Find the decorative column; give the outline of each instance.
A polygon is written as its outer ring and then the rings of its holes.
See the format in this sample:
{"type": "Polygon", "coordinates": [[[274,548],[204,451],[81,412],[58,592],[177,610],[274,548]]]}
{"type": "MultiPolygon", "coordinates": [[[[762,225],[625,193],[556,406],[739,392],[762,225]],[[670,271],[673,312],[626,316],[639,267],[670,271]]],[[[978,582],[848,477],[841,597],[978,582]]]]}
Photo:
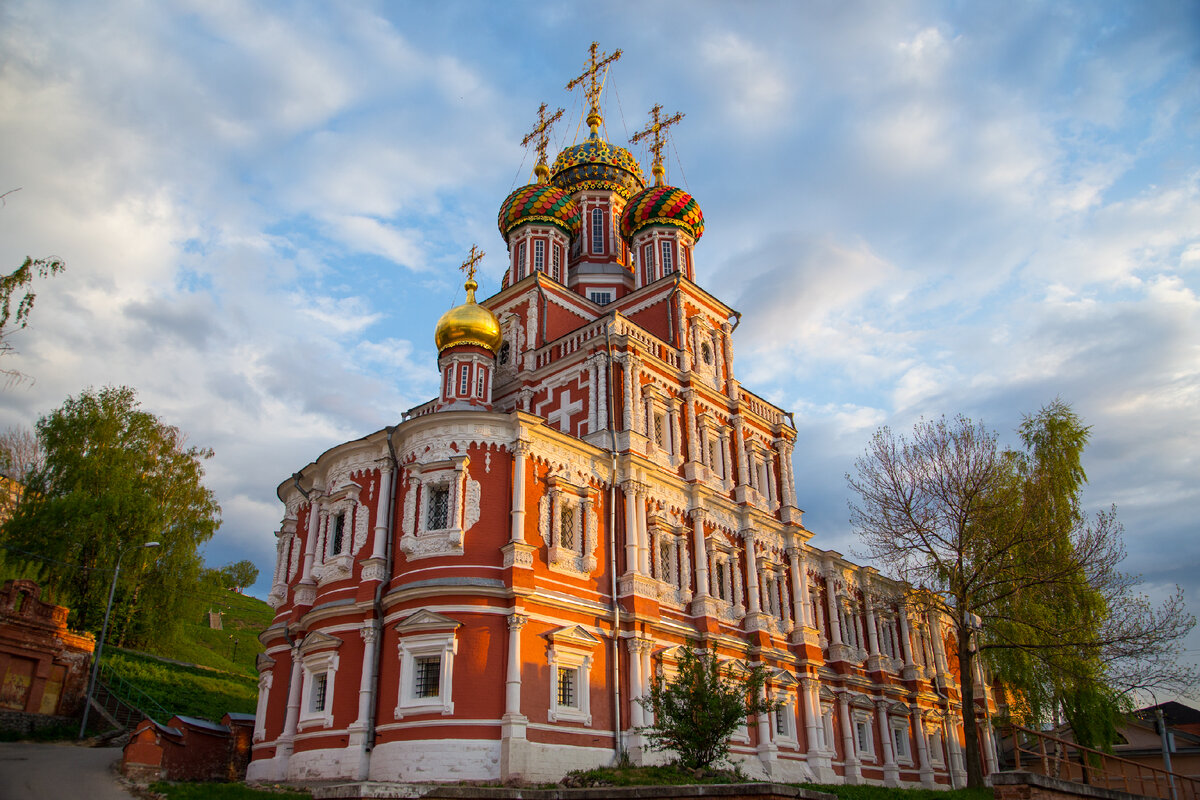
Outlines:
{"type": "Polygon", "coordinates": [[[826,596],[830,628],[830,646],[843,644],[837,595],[834,581],[827,571],[826,576],[826,596]]]}
{"type": "Polygon", "coordinates": [[[837,694],[837,702],[844,756],[843,760],[845,773],[845,783],[850,784],[858,784],[861,780],[860,761],[856,752],[853,732],[850,721],[849,708],[849,694],[843,690],[837,694]]]}
{"type": "Polygon", "coordinates": [[[630,431],[633,427],[634,396],[633,373],[633,362],[631,353],[626,353],[623,359],[623,430],[630,431]]]}
{"type": "Polygon", "coordinates": [[[303,576],[301,583],[308,584],[315,584],[315,578],[313,571],[318,536],[320,527],[319,512],[318,506],[314,503],[310,503],[307,521],[307,530],[302,572],[303,576]]]}
{"type": "Polygon", "coordinates": [[[595,370],[597,382],[596,417],[597,423],[594,430],[604,430],[608,428],[608,410],[607,406],[608,396],[608,366],[605,358],[601,355],[597,355],[595,363],[595,370]]]}
{"type": "Polygon", "coordinates": [[[627,356],[627,362],[630,375],[630,386],[632,423],[631,430],[642,435],[646,435],[645,422],[645,413],[638,413],[640,404],[641,386],[639,378],[640,368],[640,359],[632,350],[627,356]]]}
{"type": "Polygon", "coordinates": [[[889,701],[881,698],[875,701],[876,714],[883,754],[884,783],[888,786],[900,786],[899,771],[895,756],[887,709],[889,701]]]}
{"type": "Polygon", "coordinates": [[[927,616],[931,643],[934,657],[935,665],[939,678],[939,682],[947,682],[952,680],[949,674],[945,651],[937,612],[931,610],[927,616]]]}
{"type": "Polygon", "coordinates": [[[935,784],[934,772],[931,764],[927,738],[925,728],[923,714],[919,706],[915,702],[912,706],[912,718],[914,722],[917,745],[919,765],[919,772],[921,783],[928,788],[932,788],[935,784]]]}
{"type": "Polygon", "coordinates": [[[730,446],[729,432],[727,428],[721,426],[719,433],[722,462],[722,478],[727,486],[731,479],[732,475],[732,462],[730,446]]]}
{"type": "Polygon", "coordinates": [[[393,469],[391,463],[387,462],[380,467],[380,480],[379,501],[377,505],[376,520],[373,537],[371,559],[383,559],[385,555],[385,546],[388,534],[387,522],[392,501],[393,469]]]}
{"type": "Polygon", "coordinates": [[[733,418],[734,441],[735,453],[738,464],[738,486],[746,486],[749,482],[749,476],[745,446],[743,421],[741,415],[735,415],[733,418]]]}
{"type": "Polygon", "coordinates": [[[816,679],[805,676],[800,678],[802,690],[801,695],[804,701],[805,728],[808,760],[813,762],[821,757],[820,736],[818,728],[821,724],[819,696],[819,684],[816,679]]]}
{"type": "Polygon", "coordinates": [[[371,692],[371,685],[374,678],[375,658],[379,629],[377,620],[372,619],[366,622],[359,631],[364,643],[362,662],[363,667],[360,679],[358,714],[357,718],[350,727],[352,739],[351,744],[356,744],[353,740],[355,735],[353,731],[365,729],[370,710],[371,692]]]}
{"type": "MultiPolygon", "coordinates": [[[[899,607],[897,616],[899,621],[901,653],[903,661],[903,667],[906,671],[915,666],[913,655],[913,649],[910,632],[907,606],[902,603],[899,607]]],[[[910,676],[905,675],[906,679],[910,676]]]]}
{"type": "Polygon", "coordinates": [[[766,467],[766,472],[767,484],[765,493],[767,497],[768,502],[773,504],[778,501],[778,492],[776,486],[774,459],[770,452],[764,454],[764,460],[766,467]]]}
{"type": "Polygon", "coordinates": [[[695,567],[695,575],[697,594],[704,598],[710,596],[708,566],[705,551],[705,539],[704,524],[707,514],[703,509],[697,508],[692,510],[693,530],[693,544],[695,567]]]}
{"type": "Polygon", "coordinates": [[[687,434],[688,438],[687,445],[688,451],[686,460],[693,462],[700,461],[697,428],[697,414],[695,402],[695,394],[693,390],[688,389],[683,392],[684,404],[687,417],[687,434]]]}
{"type": "Polygon", "coordinates": [[[731,336],[732,330],[732,325],[726,322],[721,325],[723,335],[722,337],[725,354],[725,361],[727,377],[726,388],[729,397],[736,400],[737,396],[737,385],[734,378],[733,361],[733,348],[731,336]]]}
{"type": "Polygon", "coordinates": [[[670,443],[669,450],[671,454],[678,457],[682,456],[683,451],[681,439],[680,416],[682,412],[682,404],[678,397],[669,396],[667,401],[669,418],[670,434],[670,443]]]}
{"type": "Polygon", "coordinates": [[[644,709],[639,700],[644,694],[644,676],[642,672],[643,663],[640,654],[640,641],[632,638],[627,640],[627,647],[629,656],[630,686],[631,724],[635,728],[645,725],[644,709]]]}
{"type": "Polygon", "coordinates": [[[998,770],[994,731],[991,718],[986,718],[981,721],[980,727],[983,732],[984,751],[986,766],[988,774],[995,774],[998,770]]]}
{"type": "Polygon", "coordinates": [[[966,784],[966,772],[962,748],[958,735],[960,718],[955,712],[951,712],[946,715],[944,726],[944,738],[946,742],[949,756],[949,772],[952,788],[963,788],[966,784]]]}
{"type": "Polygon", "coordinates": [[[637,523],[638,531],[638,547],[640,571],[642,575],[651,575],[649,539],[647,527],[648,501],[646,487],[640,486],[636,498],[637,523]]]}
{"type": "Polygon", "coordinates": [[[636,484],[632,481],[625,481],[622,487],[625,495],[625,526],[627,574],[637,574],[639,565],[638,546],[638,527],[636,501],[636,484]]]}
{"type": "MultiPolygon", "coordinates": [[[[772,774],[778,748],[772,737],[772,726],[769,712],[764,712],[756,715],[758,744],[756,750],[768,776],[772,774]]],[[[766,686],[762,686],[760,690],[760,701],[765,705],[767,698],[766,686]]]]}
{"type": "Polygon", "coordinates": [[[281,762],[281,773],[285,778],[287,773],[287,763],[293,750],[300,709],[303,672],[299,651],[299,642],[291,650],[291,674],[287,704],[287,708],[283,730],[278,742],[277,757],[281,762]]]}
{"type": "MultiPolygon", "coordinates": [[[[521,630],[528,621],[528,617],[515,612],[507,616],[507,626],[509,631],[505,693],[505,711],[504,718],[506,722],[524,721],[525,717],[521,713],[521,689],[522,685],[521,668],[521,630]]],[[[518,738],[524,738],[524,726],[518,738]]],[[[580,690],[587,691],[586,686],[580,690]]]]}
{"type": "Polygon", "coordinates": [[[759,575],[757,555],[754,550],[754,541],[750,531],[742,531],[742,538],[745,545],[747,573],[746,577],[748,592],[748,614],[753,615],[761,613],[759,585],[759,575]]]}

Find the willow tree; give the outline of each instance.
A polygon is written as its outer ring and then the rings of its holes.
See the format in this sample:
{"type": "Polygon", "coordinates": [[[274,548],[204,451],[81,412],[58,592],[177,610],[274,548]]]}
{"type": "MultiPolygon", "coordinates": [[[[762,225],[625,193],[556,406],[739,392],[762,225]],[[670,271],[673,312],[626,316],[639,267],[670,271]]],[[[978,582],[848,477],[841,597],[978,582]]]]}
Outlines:
{"type": "Polygon", "coordinates": [[[198,548],[213,535],[219,523],[220,510],[211,491],[203,485],[203,461],[213,454],[210,450],[187,446],[184,434],[141,408],[132,389],[127,387],[107,387],[98,391],[86,390],[38,421],[36,430],[44,461],[29,474],[27,490],[0,532],[10,548],[9,557],[26,557],[57,602],[71,607],[73,626],[97,630],[103,618],[108,588],[121,552],[134,551],[121,564],[111,634],[113,641],[140,644],[169,636],[176,628],[198,584],[202,562],[198,548]],[[153,550],[137,549],[151,540],[161,544],[153,550]]]}
{"type": "Polygon", "coordinates": [[[1118,569],[1124,555],[1120,526],[1111,510],[1090,518],[1081,510],[1080,495],[1086,480],[1081,457],[1090,432],[1066,404],[1057,400],[1024,420],[1019,432],[1023,450],[1001,449],[993,431],[964,417],[918,422],[910,437],[880,428],[847,479],[859,498],[851,503],[851,521],[872,556],[922,591],[911,594],[932,603],[952,621],[964,708],[965,752],[969,786],[983,786],[978,729],[973,708],[975,665],[981,656],[997,678],[1019,692],[1018,721],[1033,722],[1061,712],[1071,720],[1081,738],[1102,744],[1123,693],[1141,681],[1184,682],[1193,674],[1174,663],[1180,643],[1195,621],[1184,609],[1180,592],[1157,609],[1135,593],[1136,581],[1118,569]]]}

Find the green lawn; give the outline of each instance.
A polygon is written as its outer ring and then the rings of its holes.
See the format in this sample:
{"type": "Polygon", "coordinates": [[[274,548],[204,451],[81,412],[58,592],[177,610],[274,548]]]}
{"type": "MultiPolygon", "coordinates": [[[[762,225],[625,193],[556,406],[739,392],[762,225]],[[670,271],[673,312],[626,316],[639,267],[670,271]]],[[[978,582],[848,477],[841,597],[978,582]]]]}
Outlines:
{"type": "Polygon", "coordinates": [[[311,794],[292,790],[288,791],[276,789],[251,788],[241,783],[176,783],[161,781],[153,784],[149,787],[150,791],[168,800],[311,800],[311,794]]]}

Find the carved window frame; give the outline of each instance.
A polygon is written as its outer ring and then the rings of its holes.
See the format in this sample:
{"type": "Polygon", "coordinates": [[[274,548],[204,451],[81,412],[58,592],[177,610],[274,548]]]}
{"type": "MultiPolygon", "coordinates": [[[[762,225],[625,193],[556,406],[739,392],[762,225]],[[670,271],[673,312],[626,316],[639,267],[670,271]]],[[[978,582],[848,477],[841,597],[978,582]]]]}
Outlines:
{"type": "MultiPolygon", "coordinates": [[[[418,498],[414,505],[414,514],[404,520],[405,529],[400,541],[400,548],[409,561],[433,557],[464,555],[465,534],[478,518],[479,485],[470,478],[468,458],[464,453],[445,460],[409,466],[409,492],[417,492],[418,498]],[[428,528],[430,505],[434,490],[444,489],[449,492],[448,502],[447,527],[435,529],[428,528]]],[[[406,513],[409,502],[406,497],[406,513]]]]}
{"type": "Polygon", "coordinates": [[[573,484],[553,475],[547,482],[547,489],[540,502],[539,517],[539,531],[547,549],[547,565],[553,571],[576,576],[588,576],[598,567],[595,552],[597,544],[597,526],[595,502],[590,489],[573,484]],[[573,528],[575,547],[564,546],[561,542],[561,526],[564,515],[570,515],[573,528]]]}
{"type": "Polygon", "coordinates": [[[438,714],[448,716],[454,713],[453,692],[453,674],[454,658],[457,653],[457,631],[462,623],[427,610],[418,610],[394,627],[398,635],[397,646],[400,668],[397,704],[394,710],[395,719],[418,714],[438,714]],[[420,697],[416,695],[417,659],[439,657],[439,694],[435,697],[420,697]]]}

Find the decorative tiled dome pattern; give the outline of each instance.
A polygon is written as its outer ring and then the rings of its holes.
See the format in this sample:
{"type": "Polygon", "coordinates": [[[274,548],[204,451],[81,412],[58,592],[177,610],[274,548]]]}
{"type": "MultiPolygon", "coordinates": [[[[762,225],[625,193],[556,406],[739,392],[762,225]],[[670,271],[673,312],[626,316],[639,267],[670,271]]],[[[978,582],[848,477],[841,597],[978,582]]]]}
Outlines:
{"type": "Polygon", "coordinates": [[[667,225],[680,228],[697,240],[702,236],[705,226],[703,214],[698,204],[690,194],[678,188],[658,184],[639,193],[629,200],[621,217],[621,234],[628,240],[641,230],[652,225],[667,225]]]}
{"type": "Polygon", "coordinates": [[[498,226],[502,236],[507,237],[508,233],[520,225],[530,222],[552,224],[572,238],[578,234],[581,224],[581,211],[567,192],[551,184],[531,184],[514,190],[502,203],[498,216],[498,226]]]}
{"type": "Polygon", "coordinates": [[[625,198],[645,187],[644,175],[639,164],[627,150],[607,142],[593,135],[580,144],[564,149],[557,157],[551,169],[551,183],[569,192],[584,188],[611,190],[625,198]]]}

